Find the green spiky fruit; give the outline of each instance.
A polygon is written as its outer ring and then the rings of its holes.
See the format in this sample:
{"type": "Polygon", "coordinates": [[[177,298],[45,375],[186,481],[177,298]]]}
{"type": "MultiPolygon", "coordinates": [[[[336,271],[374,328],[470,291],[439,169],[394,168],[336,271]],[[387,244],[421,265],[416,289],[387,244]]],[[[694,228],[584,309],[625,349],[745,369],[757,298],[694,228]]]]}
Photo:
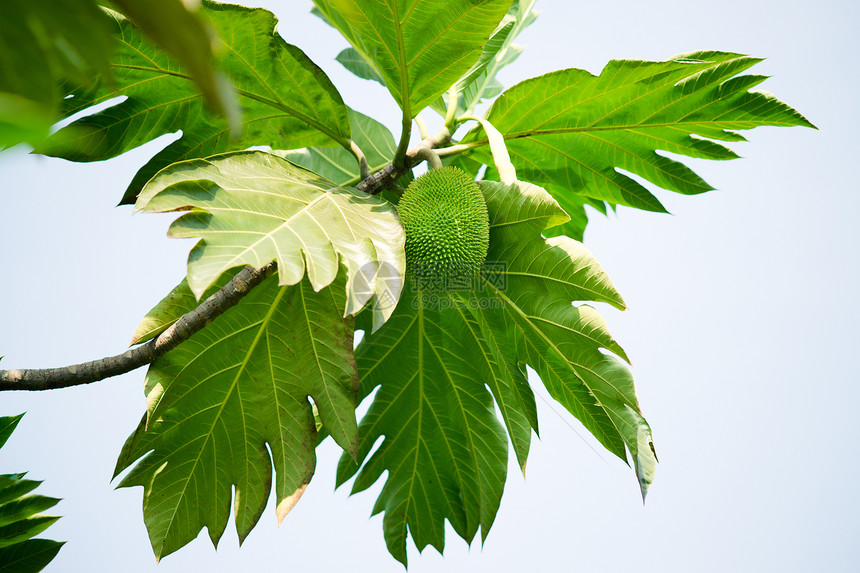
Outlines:
{"type": "Polygon", "coordinates": [[[483,195],[478,186],[466,172],[454,167],[446,167],[432,170],[414,180],[407,188],[398,205],[398,212],[406,234],[405,252],[407,264],[414,280],[418,281],[419,288],[430,290],[447,290],[461,288],[468,285],[481,268],[486,258],[489,244],[489,224],[487,207],[483,195]]]}

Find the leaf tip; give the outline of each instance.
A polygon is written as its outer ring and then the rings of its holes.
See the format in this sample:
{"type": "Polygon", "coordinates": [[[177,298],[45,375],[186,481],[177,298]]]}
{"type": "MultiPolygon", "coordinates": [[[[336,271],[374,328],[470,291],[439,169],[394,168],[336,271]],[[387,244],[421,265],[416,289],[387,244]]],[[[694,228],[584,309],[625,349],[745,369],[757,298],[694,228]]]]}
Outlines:
{"type": "Polygon", "coordinates": [[[359,455],[359,443],[357,433],[353,440],[350,440],[350,446],[347,452],[349,455],[351,460],[357,465],[359,464],[358,453],[359,455]]]}
{"type": "Polygon", "coordinates": [[[294,507],[304,493],[308,486],[308,482],[301,486],[291,495],[281,500],[278,504],[276,509],[276,513],[279,526],[287,515],[294,507]]]}

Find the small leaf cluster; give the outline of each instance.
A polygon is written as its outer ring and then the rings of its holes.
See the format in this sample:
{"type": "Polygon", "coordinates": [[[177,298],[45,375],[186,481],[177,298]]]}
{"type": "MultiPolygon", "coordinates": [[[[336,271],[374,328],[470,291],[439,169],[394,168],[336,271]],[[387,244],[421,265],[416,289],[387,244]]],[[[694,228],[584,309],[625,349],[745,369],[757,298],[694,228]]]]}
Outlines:
{"type": "MultiPolygon", "coordinates": [[[[0,572],[28,573],[40,571],[54,559],[64,543],[48,539],[34,538],[59,519],[57,516],[45,515],[41,513],[56,505],[60,499],[31,493],[42,482],[26,479],[26,472],[15,474],[0,474],[0,572]]],[[[0,417],[0,449],[4,446],[24,415],[0,417]]]]}

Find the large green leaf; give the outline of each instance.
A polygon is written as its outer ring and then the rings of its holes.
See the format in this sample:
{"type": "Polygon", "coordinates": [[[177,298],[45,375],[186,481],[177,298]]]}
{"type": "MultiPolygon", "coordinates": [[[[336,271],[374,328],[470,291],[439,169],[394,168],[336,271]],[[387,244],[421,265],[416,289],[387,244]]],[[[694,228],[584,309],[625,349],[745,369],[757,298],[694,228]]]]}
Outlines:
{"type": "MultiPolygon", "coordinates": [[[[504,134],[510,154],[521,178],[545,186],[567,210],[581,209],[582,196],[652,211],[665,211],[656,197],[644,186],[621,171],[631,172],[662,188],[684,194],[696,194],[711,190],[711,186],[684,164],[658,152],[663,151],[704,159],[725,160],[738,157],[732,150],[717,141],[744,141],[737,131],[763,126],[812,126],[800,113],[765,92],[748,91],[766,78],[758,75],[738,75],[761,60],[737,54],[717,52],[697,52],[658,62],[631,60],[610,61],[598,77],[577,68],[557,71],[516,84],[497,99],[486,117],[504,134]]],[[[483,131],[478,126],[464,138],[476,159],[492,164],[483,131]]]]}
{"type": "MultiPolygon", "coordinates": [[[[58,503],[59,499],[30,493],[42,482],[25,479],[25,473],[0,475],[0,572],[27,573],[41,571],[54,557],[64,543],[51,540],[33,538],[57,521],[60,517],[40,514],[58,503]]],[[[0,448],[4,445],[23,415],[8,417],[0,417],[0,448]]]]}
{"type": "MultiPolygon", "coordinates": [[[[198,16],[194,3],[181,0],[117,0],[101,2],[94,0],[42,0],[38,2],[6,0],[0,25],[0,148],[24,142],[39,146],[48,135],[48,128],[57,121],[62,100],[71,86],[89,84],[99,77],[109,83],[113,80],[110,59],[116,46],[113,27],[107,14],[98,4],[106,4],[127,16],[151,39],[167,50],[185,66],[210,104],[219,112],[237,121],[238,108],[229,82],[215,70],[213,63],[213,45],[215,41],[210,29],[198,16]]],[[[73,136],[74,128],[65,134],[73,136]]]]}
{"type": "Polygon", "coordinates": [[[154,41],[182,63],[210,105],[233,121],[238,123],[239,117],[230,117],[239,112],[234,100],[235,96],[229,83],[215,68],[213,48],[219,41],[214,37],[213,32],[198,15],[199,3],[186,0],[112,0],[113,5],[154,41]]]}
{"type": "Polygon", "coordinates": [[[504,289],[487,282],[487,292],[501,300],[497,313],[486,314],[488,326],[496,332],[509,334],[516,343],[516,358],[534,368],[551,395],[579,420],[604,446],[622,459],[626,459],[625,446],[631,454],[643,498],[652,482],[656,461],[649,427],[640,412],[631,374],[622,362],[600,350],[607,350],[627,361],[626,353],[612,338],[602,317],[589,305],[572,306],[570,301],[590,301],[605,302],[623,309],[624,303],[595,259],[581,243],[565,236],[523,242],[553,224],[563,212],[556,204],[550,209],[549,195],[539,187],[520,183],[511,187],[489,182],[481,184],[489,204],[508,210],[501,224],[491,224],[491,255],[506,263],[504,289]],[[523,207],[536,199],[547,209],[542,212],[523,207]],[[518,190],[524,194],[521,205],[509,198],[518,190]]]}
{"type": "Polygon", "coordinates": [[[436,292],[416,291],[410,283],[392,318],[375,333],[366,333],[356,355],[361,382],[360,395],[365,397],[378,387],[369,410],[360,422],[358,462],[343,456],[338,469],[338,484],[356,475],[353,492],[365,490],[387,472],[387,477],[373,513],[385,512],[383,527],[390,552],[405,564],[407,530],[420,550],[429,544],[442,551],[446,518],[460,536],[471,543],[479,527],[485,538],[497,511],[504,485],[507,454],[503,429],[493,413],[496,402],[520,464],[524,469],[532,431],[538,429],[534,395],[527,382],[525,364],[534,367],[551,394],[610,450],[626,461],[625,447],[631,452],[643,494],[653,478],[654,460],[649,429],[639,410],[628,369],[604,350],[626,359],[623,349],[612,339],[601,316],[589,305],[572,306],[572,301],[599,301],[623,308],[625,304],[597,262],[580,243],[566,237],[544,238],[540,233],[548,227],[565,223],[568,217],[547,192],[533,185],[481,183],[490,213],[490,249],[484,271],[471,288],[436,292]]]}
{"type": "Polygon", "coordinates": [[[327,20],[340,31],[383,81],[407,117],[413,117],[452,85],[481,55],[483,46],[511,4],[511,0],[449,0],[445,2],[416,2],[412,0],[314,0],[315,4],[327,20]]]}
{"type": "Polygon", "coordinates": [[[197,298],[227,270],[248,264],[258,267],[277,260],[281,285],[297,284],[306,273],[315,290],[332,283],[342,263],[347,269],[345,314],[355,314],[372,298],[374,306],[374,327],[378,328],[391,314],[401,291],[405,266],[403,250],[404,234],[393,207],[385,201],[348,187],[341,187],[275,155],[258,151],[246,151],[177,163],[164,170],[149,182],[139,197],[135,208],[149,212],[192,211],[173,222],[169,236],[202,238],[189,254],[188,284],[197,298]]]}
{"type": "MultiPolygon", "coordinates": [[[[480,526],[484,535],[489,531],[499,505],[506,473],[507,451],[504,432],[494,414],[492,398],[473,362],[476,354],[466,335],[460,315],[438,310],[409,287],[390,321],[362,346],[357,356],[363,395],[381,386],[361,423],[358,459],[364,462],[352,492],[363,491],[388,471],[386,482],[373,512],[385,511],[383,526],[387,545],[393,556],[405,564],[407,527],[420,551],[429,543],[441,552],[444,548],[444,523],[446,518],[460,536],[471,542],[480,526]],[[382,436],[386,436],[378,449],[367,459],[373,445],[382,436]]],[[[338,470],[338,484],[342,483],[359,469],[351,458],[344,458],[338,470]]]]}
{"type": "Polygon", "coordinates": [[[182,136],[157,154],[139,171],[127,189],[123,202],[131,203],[143,186],[157,171],[174,162],[257,145],[286,149],[321,144],[348,146],[350,133],[346,107],[330,80],[301,50],[285,42],[274,30],[277,19],[267,10],[204,1],[200,14],[223,41],[223,54],[217,65],[234,83],[243,113],[240,133],[231,139],[228,121],[205,110],[202,97],[186,68],[155,47],[128,21],[118,17],[113,22],[121,48],[111,61],[114,72],[113,82],[100,80],[94,88],[76,90],[65,102],[64,115],[68,117],[120,96],[126,97],[124,101],[76,121],[56,134],[41,152],[76,161],[94,161],[113,157],[162,135],[182,130],[182,136]],[[64,134],[65,130],[76,130],[76,135],[64,134]]]}
{"type": "Polygon", "coordinates": [[[340,316],[345,300],[343,275],[321,292],[314,292],[307,279],[295,286],[279,286],[277,277],[270,277],[203,330],[152,364],[147,375],[148,414],[126,443],[117,465],[117,474],[138,461],[119,486],[144,486],[143,515],[156,556],[160,558],[191,542],[205,526],[216,546],[226,527],[235,486],[235,518],[240,540],[244,540],[257,522],[267,502],[273,479],[278,519],[282,520],[301,496],[314,471],[317,436],[310,396],[327,430],[341,447],[354,454],[358,445],[354,409],[358,381],[352,352],[353,318],[340,316]]]}
{"type": "Polygon", "coordinates": [[[115,47],[111,33],[110,20],[98,7],[94,0],[4,0],[0,20],[0,149],[23,142],[38,143],[47,137],[50,126],[56,121],[59,105],[64,94],[61,90],[61,84],[66,81],[84,83],[95,73],[108,74],[108,60],[115,47]]]}

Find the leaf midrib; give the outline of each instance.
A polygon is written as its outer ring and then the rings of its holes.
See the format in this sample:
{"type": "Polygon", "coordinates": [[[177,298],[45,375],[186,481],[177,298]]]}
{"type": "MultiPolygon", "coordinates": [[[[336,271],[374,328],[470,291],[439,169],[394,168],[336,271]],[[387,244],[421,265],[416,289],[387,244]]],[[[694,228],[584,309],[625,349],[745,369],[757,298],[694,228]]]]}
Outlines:
{"type": "MultiPolygon", "coordinates": [[[[283,112],[305,123],[323,133],[331,139],[349,150],[349,139],[342,136],[323,124],[279,100],[274,100],[266,97],[234,86],[236,93],[283,112]]],[[[195,81],[188,75],[183,73],[165,69],[158,66],[154,67],[138,66],[126,64],[112,64],[114,68],[129,69],[176,77],[191,82],[195,81]]]]}
{"type": "Polygon", "coordinates": [[[403,35],[403,22],[401,22],[398,7],[398,0],[390,0],[389,4],[394,18],[394,22],[398,51],[398,62],[400,69],[400,77],[401,91],[400,96],[403,118],[411,120],[412,116],[409,86],[408,69],[409,64],[406,59],[405,46],[403,35]]]}
{"type": "MultiPolygon", "coordinates": [[[[185,497],[187,489],[194,475],[195,470],[202,457],[206,445],[211,438],[215,427],[219,421],[233,392],[237,388],[239,379],[249,363],[250,359],[268,326],[281,300],[288,289],[282,286],[263,319],[259,324],[259,328],[247,350],[221,405],[205,437],[203,445],[199,448],[199,452],[194,461],[177,499],[181,499],[185,497]]],[[[162,551],[167,543],[171,528],[179,512],[174,510],[165,529],[166,533],[161,545],[162,551]]],[[[247,426],[242,426],[244,431],[247,426]]],[[[247,448],[247,439],[245,444],[247,448]]]]}
{"type": "MultiPolygon", "coordinates": [[[[681,126],[698,126],[719,127],[726,124],[733,123],[749,124],[754,123],[759,124],[760,122],[750,121],[712,120],[708,121],[683,121],[666,123],[646,124],[629,124],[613,126],[591,126],[567,128],[535,129],[503,134],[504,140],[511,140],[561,134],[598,132],[605,131],[630,131],[644,129],[674,128],[681,126]]],[[[489,145],[488,140],[483,139],[473,142],[459,144],[468,149],[489,145]]],[[[768,123],[769,126],[784,127],[792,127],[794,123],[778,122],[768,123]]]]}
{"type": "MultiPolygon", "coordinates": [[[[476,341],[491,375],[489,383],[496,387],[495,398],[496,402],[502,414],[518,459],[521,453],[517,447],[512,418],[510,412],[519,412],[529,425],[529,433],[531,429],[531,424],[523,410],[526,408],[513,378],[513,374],[504,359],[503,352],[496,337],[496,333],[492,328],[488,329],[489,336],[480,335],[475,331],[473,323],[469,321],[462,309],[459,305],[454,305],[468,329],[476,341]],[[507,385],[514,397],[520,399],[519,405],[523,408],[518,409],[513,405],[509,403],[502,391],[502,382],[507,385]],[[479,340],[484,340],[488,345],[481,344],[479,340]]],[[[487,324],[486,317],[483,317],[483,323],[487,324]]],[[[461,296],[461,301],[465,301],[465,297],[461,296]]],[[[482,308],[478,312],[483,316],[482,308]]],[[[525,466],[524,458],[521,465],[525,466]]]]}
{"type": "MultiPolygon", "coordinates": [[[[423,304],[419,311],[422,316],[420,325],[422,337],[432,352],[445,375],[456,399],[458,407],[457,412],[462,414],[461,420],[465,428],[465,434],[468,445],[467,449],[476,475],[481,474],[478,465],[476,449],[473,440],[474,431],[468,417],[467,410],[464,406],[460,390],[441,356],[429,337],[426,336],[423,324],[423,304]]],[[[451,440],[446,433],[444,425],[433,410],[429,408],[442,435],[457,476],[458,486],[463,490],[467,484],[463,476],[463,471],[451,446],[451,440]]],[[[468,512],[464,512],[464,517],[466,521],[465,525],[468,530],[468,512]]],[[[475,485],[481,491],[480,481],[476,480],[475,485]]],[[[435,325],[440,331],[444,331],[439,325],[435,325]]]]}
{"type": "MultiPolygon", "coordinates": [[[[307,214],[315,221],[317,220],[308,211],[315,205],[329,196],[329,191],[324,191],[322,195],[307,203],[301,208],[287,218],[282,220],[283,222],[270,231],[262,234],[261,238],[244,248],[229,261],[224,268],[230,268],[240,259],[250,252],[254,252],[254,247],[267,240],[271,240],[275,247],[276,251],[281,259],[280,250],[277,243],[273,238],[279,231],[285,228],[289,229],[301,240],[299,234],[294,231],[289,225],[292,220],[303,214],[307,214]]],[[[329,244],[335,245],[329,238],[329,244]]],[[[229,231],[230,234],[236,231],[229,231]]],[[[302,245],[306,247],[303,241],[302,245]]],[[[349,221],[346,221],[347,226],[349,221]]],[[[322,225],[319,226],[324,229],[322,225]]]]}

